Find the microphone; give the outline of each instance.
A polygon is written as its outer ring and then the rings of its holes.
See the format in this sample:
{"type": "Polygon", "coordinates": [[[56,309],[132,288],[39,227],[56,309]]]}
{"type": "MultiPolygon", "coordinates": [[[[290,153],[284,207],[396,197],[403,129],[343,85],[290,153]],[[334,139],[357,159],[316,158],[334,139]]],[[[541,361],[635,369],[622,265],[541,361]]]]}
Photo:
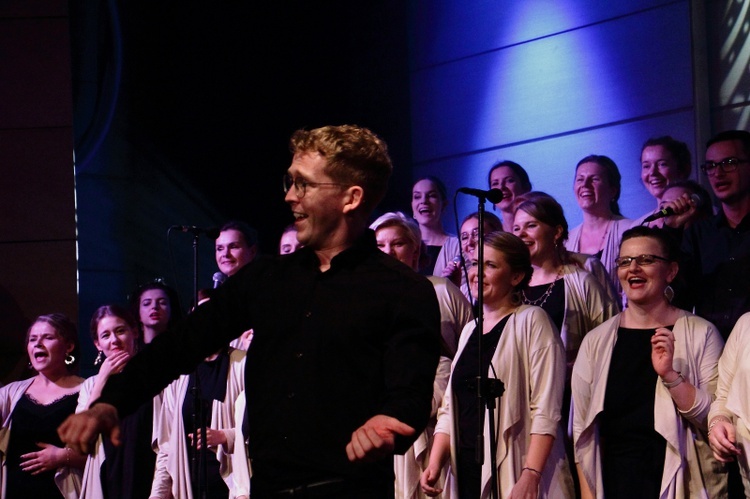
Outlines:
{"type": "MultiPolygon", "coordinates": [[[[643,224],[649,223],[662,218],[674,215],[675,214],[674,210],[670,207],[666,207],[650,215],[644,219],[643,224]]],[[[689,197],[693,204],[696,208],[700,207],[703,203],[699,195],[693,192],[689,197]]]]}
{"type": "Polygon", "coordinates": [[[503,194],[501,190],[495,188],[488,190],[475,189],[475,188],[462,187],[458,189],[458,192],[461,193],[479,197],[480,199],[487,200],[494,204],[500,202],[503,198],[503,194]]]}
{"type": "Polygon", "coordinates": [[[206,234],[209,238],[214,239],[218,238],[220,232],[218,228],[202,228],[195,226],[172,225],[169,229],[170,231],[173,230],[181,232],[191,233],[194,235],[206,234]]]}
{"type": "Polygon", "coordinates": [[[221,284],[223,284],[227,277],[224,273],[220,272],[217,272],[213,274],[213,287],[214,289],[218,288],[221,284]]]}

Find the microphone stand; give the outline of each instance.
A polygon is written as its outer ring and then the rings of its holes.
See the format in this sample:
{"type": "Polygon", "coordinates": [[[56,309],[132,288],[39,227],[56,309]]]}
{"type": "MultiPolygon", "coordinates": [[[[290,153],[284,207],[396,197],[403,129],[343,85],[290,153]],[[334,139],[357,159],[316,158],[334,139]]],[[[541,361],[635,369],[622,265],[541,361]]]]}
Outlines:
{"type": "MultiPolygon", "coordinates": [[[[199,376],[197,368],[193,373],[194,379],[194,385],[192,390],[193,404],[193,412],[192,416],[194,433],[194,437],[191,444],[192,452],[191,469],[193,497],[197,498],[206,499],[207,495],[207,465],[206,454],[207,450],[206,419],[202,402],[199,376]],[[200,432],[200,448],[199,445],[198,432],[200,432]]],[[[193,253],[193,302],[197,308],[198,298],[198,249],[199,231],[193,231],[193,241],[192,245],[193,253]]]]}
{"type": "Polygon", "coordinates": [[[477,256],[479,264],[478,271],[477,313],[478,349],[477,404],[479,422],[476,439],[476,461],[480,466],[484,464],[484,451],[483,416],[486,408],[488,421],[490,443],[491,479],[491,498],[498,499],[498,484],[496,446],[497,437],[495,433],[494,411],[496,406],[496,399],[500,398],[504,390],[503,382],[498,379],[489,379],[487,369],[482,369],[484,322],[483,300],[484,242],[484,229],[485,203],[488,198],[484,195],[479,195],[478,208],[478,241],[477,256]]]}

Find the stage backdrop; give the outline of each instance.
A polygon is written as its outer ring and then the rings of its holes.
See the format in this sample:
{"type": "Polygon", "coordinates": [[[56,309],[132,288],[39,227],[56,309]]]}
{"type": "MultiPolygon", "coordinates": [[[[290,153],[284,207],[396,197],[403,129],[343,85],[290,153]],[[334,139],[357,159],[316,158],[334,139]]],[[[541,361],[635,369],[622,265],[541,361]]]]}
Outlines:
{"type": "MultiPolygon", "coordinates": [[[[520,163],[529,173],[534,189],[547,192],[560,200],[571,228],[583,221],[573,194],[574,169],[578,161],[589,154],[606,154],[616,162],[623,176],[620,205],[624,215],[633,219],[656,207],[640,181],[640,149],[645,139],[668,134],[689,144],[693,157],[693,177],[707,185],[696,170],[703,158],[705,140],[716,130],[747,126],[748,64],[747,33],[748,3],[723,1],[718,2],[647,0],[604,2],[593,0],[565,0],[520,2],[487,0],[436,2],[416,0],[411,11],[412,65],[412,126],[415,178],[429,174],[443,178],[452,191],[461,186],[487,188],[487,173],[492,164],[505,158],[520,163]]],[[[476,200],[463,198],[458,205],[460,217],[476,209],[476,200]]]]}

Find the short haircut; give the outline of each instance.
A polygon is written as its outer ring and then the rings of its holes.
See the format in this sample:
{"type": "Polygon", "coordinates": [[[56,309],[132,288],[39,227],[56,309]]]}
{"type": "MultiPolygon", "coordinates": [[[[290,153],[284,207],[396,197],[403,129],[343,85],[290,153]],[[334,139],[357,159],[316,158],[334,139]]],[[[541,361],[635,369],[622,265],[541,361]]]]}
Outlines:
{"type": "Polygon", "coordinates": [[[604,168],[609,186],[615,189],[616,193],[614,197],[610,202],[610,210],[616,215],[621,216],[618,200],[619,200],[621,193],[621,175],[615,162],[609,157],[602,155],[589,155],[580,160],[576,166],[576,172],[581,165],[585,163],[594,163],[604,168]]]}
{"type": "Polygon", "coordinates": [[[641,151],[641,156],[646,147],[661,146],[668,150],[673,157],[677,165],[678,170],[684,179],[689,178],[692,168],[692,158],[688,147],[686,143],[675,139],[667,135],[665,136],[649,138],[643,145],[641,151]]]}
{"type": "Polygon", "coordinates": [[[380,229],[388,227],[399,227],[404,229],[406,236],[414,246],[416,248],[420,248],[422,242],[421,239],[421,231],[417,223],[412,219],[401,212],[387,212],[379,217],[370,225],[370,229],[376,232],[380,229]]]}
{"type": "Polygon", "coordinates": [[[641,226],[636,226],[624,232],[620,243],[620,249],[625,241],[635,238],[644,237],[654,239],[659,245],[664,253],[664,257],[673,262],[679,261],[680,253],[678,242],[666,231],[660,228],[654,228],[643,225],[641,226]]]}
{"type": "Polygon", "coordinates": [[[488,175],[488,185],[491,185],[491,176],[493,171],[501,167],[507,167],[511,169],[520,181],[522,187],[525,192],[531,191],[532,185],[527,172],[520,164],[509,160],[501,160],[493,165],[490,169],[488,175]]]}
{"type": "Polygon", "coordinates": [[[51,326],[62,339],[66,342],[73,345],[74,347],[70,354],[75,358],[71,364],[65,364],[70,372],[77,372],[80,359],[80,345],[77,327],[67,315],[60,313],[52,313],[38,316],[34,321],[27,331],[26,340],[27,345],[29,339],[31,330],[36,323],[45,323],[51,326]]]}
{"type": "Polygon", "coordinates": [[[237,220],[231,220],[220,226],[219,232],[222,232],[230,230],[235,230],[239,232],[243,235],[246,245],[250,248],[258,244],[258,235],[257,231],[244,222],[237,220]]]}
{"type": "Polygon", "coordinates": [[[389,179],[393,169],[386,143],[371,131],[366,128],[353,125],[344,125],[340,126],[327,126],[311,130],[297,130],[290,139],[290,149],[293,155],[312,153],[320,154],[326,161],[326,173],[337,182],[351,186],[360,186],[364,192],[362,205],[369,214],[385,196],[389,179]]]}
{"type": "Polygon", "coordinates": [[[742,143],[742,146],[746,156],[750,157],[750,132],[742,130],[727,130],[719,133],[712,137],[706,144],[706,150],[712,145],[719,142],[732,141],[738,141],[742,143]]]}

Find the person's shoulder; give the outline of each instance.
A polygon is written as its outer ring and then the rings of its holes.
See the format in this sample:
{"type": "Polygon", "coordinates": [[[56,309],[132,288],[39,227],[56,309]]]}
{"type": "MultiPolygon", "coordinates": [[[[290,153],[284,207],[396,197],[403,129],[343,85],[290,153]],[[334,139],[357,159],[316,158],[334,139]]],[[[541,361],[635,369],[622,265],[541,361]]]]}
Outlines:
{"type": "Polygon", "coordinates": [[[621,314],[617,314],[590,330],[584,337],[582,341],[584,343],[598,342],[614,333],[619,325],[621,314]]]}

